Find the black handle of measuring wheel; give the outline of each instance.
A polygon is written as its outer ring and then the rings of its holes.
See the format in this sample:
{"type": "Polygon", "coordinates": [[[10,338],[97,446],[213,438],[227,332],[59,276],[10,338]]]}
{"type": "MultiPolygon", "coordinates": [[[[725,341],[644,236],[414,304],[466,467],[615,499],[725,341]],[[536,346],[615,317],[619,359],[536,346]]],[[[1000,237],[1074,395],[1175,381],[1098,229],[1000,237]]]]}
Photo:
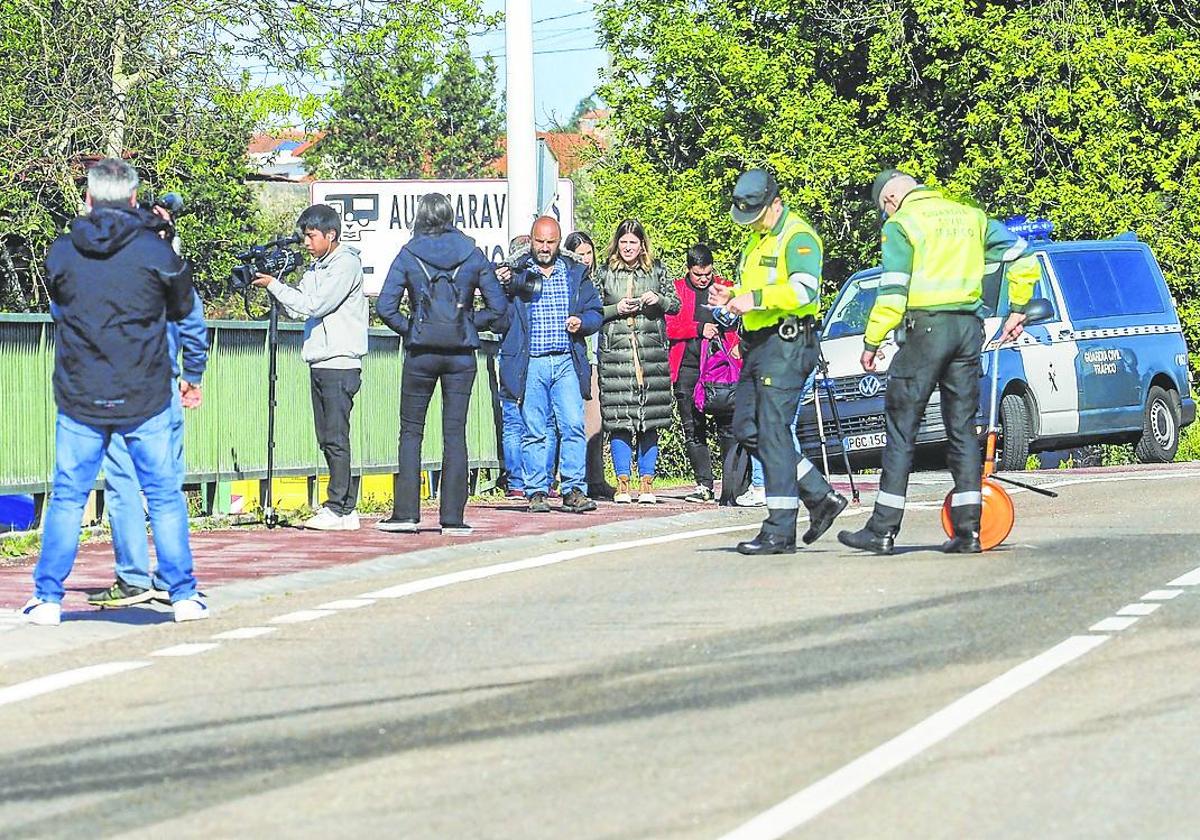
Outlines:
{"type": "Polygon", "coordinates": [[[1006,483],[1026,489],[1051,498],[1058,498],[1059,494],[1057,492],[1016,480],[994,472],[991,477],[993,477],[1006,483]]]}

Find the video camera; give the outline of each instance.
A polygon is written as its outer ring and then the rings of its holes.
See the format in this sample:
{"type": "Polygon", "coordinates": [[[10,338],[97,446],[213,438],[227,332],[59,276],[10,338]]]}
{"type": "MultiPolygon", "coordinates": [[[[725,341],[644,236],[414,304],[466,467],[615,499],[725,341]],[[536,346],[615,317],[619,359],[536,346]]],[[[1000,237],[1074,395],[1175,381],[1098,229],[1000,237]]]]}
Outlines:
{"type": "Polygon", "coordinates": [[[502,264],[508,267],[511,273],[509,280],[504,284],[509,293],[526,301],[531,300],[540,293],[543,282],[543,274],[536,269],[536,262],[530,250],[527,249],[510,255],[502,264]]]}
{"type": "Polygon", "coordinates": [[[253,246],[243,253],[237,254],[237,259],[243,264],[233,267],[230,286],[235,290],[244,290],[251,286],[253,281],[258,274],[265,274],[280,278],[296,270],[304,262],[300,252],[288,249],[287,246],[298,244],[301,240],[300,234],[293,234],[289,236],[277,238],[262,245],[253,246]]]}
{"type": "Polygon", "coordinates": [[[163,233],[169,239],[173,238],[175,234],[174,220],[185,212],[185,205],[182,197],[179,193],[169,192],[156,197],[147,197],[140,200],[138,204],[139,208],[146,213],[146,225],[156,233],[163,233]],[[154,212],[155,208],[160,208],[166,211],[171,216],[171,220],[164,219],[154,212]]]}

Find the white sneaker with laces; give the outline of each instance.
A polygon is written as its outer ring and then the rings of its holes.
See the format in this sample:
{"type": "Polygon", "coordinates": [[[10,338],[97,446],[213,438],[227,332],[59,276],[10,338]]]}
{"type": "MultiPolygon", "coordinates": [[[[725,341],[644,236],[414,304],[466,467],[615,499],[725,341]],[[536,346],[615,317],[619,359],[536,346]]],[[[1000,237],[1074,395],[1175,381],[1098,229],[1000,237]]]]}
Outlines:
{"type": "Polygon", "coordinates": [[[174,622],[178,623],[197,620],[209,619],[209,610],[202,598],[198,594],[173,603],[174,622]]]}
{"type": "Polygon", "coordinates": [[[327,508],[321,507],[313,516],[303,522],[301,527],[308,529],[326,531],[335,531],[346,530],[343,524],[343,518],[327,508]]]}
{"type": "Polygon", "coordinates": [[[766,505],[765,487],[759,487],[751,486],[746,492],[735,499],[735,505],[745,507],[758,507],[766,505]]]}
{"type": "Polygon", "coordinates": [[[361,528],[360,520],[357,511],[351,511],[350,513],[341,517],[343,528],[343,530],[351,531],[355,531],[361,528]]]}
{"type": "Polygon", "coordinates": [[[41,626],[58,626],[61,622],[61,604],[42,600],[33,596],[22,608],[22,614],[29,624],[41,626]]]}

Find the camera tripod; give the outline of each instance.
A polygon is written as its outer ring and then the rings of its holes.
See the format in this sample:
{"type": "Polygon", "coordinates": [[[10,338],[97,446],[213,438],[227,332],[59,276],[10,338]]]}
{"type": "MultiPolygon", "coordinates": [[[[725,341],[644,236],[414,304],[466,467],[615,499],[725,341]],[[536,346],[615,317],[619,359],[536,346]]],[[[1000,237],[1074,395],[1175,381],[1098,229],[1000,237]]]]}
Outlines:
{"type": "Polygon", "coordinates": [[[849,482],[853,503],[860,504],[860,494],[855,484],[846,446],[846,442],[833,384],[828,374],[829,365],[822,352],[819,355],[813,383],[813,395],[824,473],[829,476],[828,441],[821,402],[821,391],[825,392],[829,402],[831,416],[841,450],[844,468],[849,482]],[[818,387],[817,376],[819,376],[822,387],[818,387]]]}

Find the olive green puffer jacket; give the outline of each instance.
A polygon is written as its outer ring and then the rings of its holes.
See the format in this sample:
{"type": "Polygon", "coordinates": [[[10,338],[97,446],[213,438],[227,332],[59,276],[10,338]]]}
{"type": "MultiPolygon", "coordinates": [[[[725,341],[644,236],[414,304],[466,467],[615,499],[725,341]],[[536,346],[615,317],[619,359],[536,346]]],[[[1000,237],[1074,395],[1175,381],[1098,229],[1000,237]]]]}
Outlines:
{"type": "Polygon", "coordinates": [[[599,366],[600,401],[604,430],[609,431],[639,431],[664,428],[671,424],[674,403],[670,378],[665,321],[665,315],[677,313],[681,307],[673,285],[660,264],[655,263],[650,271],[598,266],[593,277],[604,308],[604,323],[600,331],[598,352],[599,366]],[[653,291],[660,297],[659,303],[632,317],[617,315],[617,303],[624,297],[638,298],[647,291],[653,291]]]}

